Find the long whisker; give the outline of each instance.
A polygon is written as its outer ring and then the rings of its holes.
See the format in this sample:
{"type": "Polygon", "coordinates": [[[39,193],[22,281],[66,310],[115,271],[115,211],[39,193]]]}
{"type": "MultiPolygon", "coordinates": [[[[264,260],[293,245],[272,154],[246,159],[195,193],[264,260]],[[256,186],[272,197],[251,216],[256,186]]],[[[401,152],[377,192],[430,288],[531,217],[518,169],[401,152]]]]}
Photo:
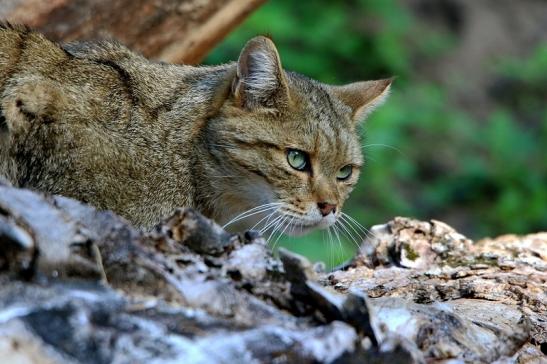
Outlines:
{"type": "Polygon", "coordinates": [[[282,204],[283,203],[277,202],[273,202],[275,203],[271,203],[260,205],[243,212],[236,216],[222,227],[225,228],[233,223],[234,223],[244,218],[254,215],[254,214],[266,211],[270,209],[278,206],[282,204]]]}
{"type": "Polygon", "coordinates": [[[241,216],[238,218],[230,222],[223,227],[225,227],[229,225],[237,222],[247,218],[273,209],[277,209],[278,206],[271,206],[252,212],[250,212],[243,216],[241,216]]]}
{"type": "Polygon", "coordinates": [[[346,216],[342,215],[340,215],[340,221],[345,223],[356,235],[360,242],[364,241],[364,237],[361,232],[355,229],[352,222],[346,216]]]}
{"type": "Polygon", "coordinates": [[[354,243],[358,251],[360,248],[360,247],[359,243],[352,233],[348,229],[345,224],[346,224],[344,220],[342,219],[340,219],[335,222],[338,223],[346,234],[351,240],[354,243]]]}
{"type": "Polygon", "coordinates": [[[368,144],[361,147],[362,149],[366,149],[372,147],[376,147],[378,146],[388,148],[396,151],[402,155],[404,155],[404,154],[400,149],[390,145],[379,143],[376,143],[372,144],[368,144]]]}
{"type": "Polygon", "coordinates": [[[375,163],[379,162],[378,161],[377,159],[373,158],[369,155],[365,156],[365,161],[371,161],[375,163]]]}
{"type": "Polygon", "coordinates": [[[353,222],[356,226],[358,228],[362,231],[363,231],[366,236],[370,239],[370,235],[372,235],[372,237],[377,238],[374,233],[369,230],[352,217],[349,215],[342,212],[342,215],[346,216],[349,220],[353,222]]]}
{"type": "Polygon", "coordinates": [[[265,220],[266,220],[265,224],[267,224],[268,223],[270,218],[278,211],[276,210],[275,210],[269,214],[261,219],[256,224],[252,226],[249,230],[253,230],[258,226],[265,220]]]}
{"type": "Polygon", "coordinates": [[[342,260],[341,257],[343,257],[343,248],[338,230],[336,225],[332,225],[333,229],[338,242],[339,249],[338,254],[338,260],[342,260]]]}
{"type": "Polygon", "coordinates": [[[268,203],[270,204],[265,204],[254,207],[239,214],[234,217],[228,222],[223,226],[223,228],[229,225],[248,214],[253,212],[257,210],[261,210],[267,208],[271,206],[273,206],[278,203],[268,203]]]}
{"type": "Polygon", "coordinates": [[[287,218],[284,216],[280,216],[275,223],[275,224],[271,225],[274,226],[269,228],[270,232],[267,239],[265,240],[269,243],[276,232],[283,223],[283,221],[287,218]]]}
{"type": "Polygon", "coordinates": [[[330,225],[327,229],[328,236],[329,238],[330,256],[330,266],[333,267],[334,265],[334,255],[333,246],[334,246],[332,233],[331,232],[331,227],[330,225]]]}
{"type": "Polygon", "coordinates": [[[278,229],[282,227],[284,223],[289,217],[287,216],[282,216],[282,219],[277,223],[272,231],[268,237],[267,241],[270,242],[271,239],[274,235],[278,229]]]}
{"type": "Polygon", "coordinates": [[[281,216],[278,216],[275,218],[260,230],[260,233],[263,234],[271,227],[275,225],[277,222],[283,218],[282,214],[281,216]]]}
{"type": "Polygon", "coordinates": [[[367,239],[371,239],[371,237],[368,232],[366,228],[360,224],[354,219],[350,219],[349,214],[347,217],[346,215],[347,221],[350,225],[351,226],[357,228],[367,239]]]}
{"type": "Polygon", "coordinates": [[[272,245],[272,250],[276,248],[275,247],[277,243],[281,237],[285,232],[288,227],[291,226],[292,223],[295,217],[292,217],[290,221],[286,224],[285,225],[285,226],[274,242],[273,247],[272,245]]]}
{"type": "Polygon", "coordinates": [[[287,233],[291,234],[295,232],[298,227],[300,230],[300,235],[302,235],[303,229],[303,225],[302,221],[299,221],[297,216],[293,216],[295,217],[293,218],[297,220],[293,225],[291,220],[291,228],[289,232],[287,233]]]}

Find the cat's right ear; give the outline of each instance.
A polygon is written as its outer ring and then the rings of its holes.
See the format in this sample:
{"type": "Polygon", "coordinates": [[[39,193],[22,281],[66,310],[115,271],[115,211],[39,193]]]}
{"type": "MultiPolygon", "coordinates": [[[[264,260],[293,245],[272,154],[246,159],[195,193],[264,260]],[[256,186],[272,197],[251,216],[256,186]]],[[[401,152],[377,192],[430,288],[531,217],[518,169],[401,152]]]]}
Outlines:
{"type": "Polygon", "coordinates": [[[238,59],[236,75],[232,84],[232,93],[237,104],[243,107],[251,109],[256,108],[274,108],[281,103],[288,101],[289,94],[286,80],[277,49],[274,44],[268,37],[258,36],[247,42],[238,59]]]}

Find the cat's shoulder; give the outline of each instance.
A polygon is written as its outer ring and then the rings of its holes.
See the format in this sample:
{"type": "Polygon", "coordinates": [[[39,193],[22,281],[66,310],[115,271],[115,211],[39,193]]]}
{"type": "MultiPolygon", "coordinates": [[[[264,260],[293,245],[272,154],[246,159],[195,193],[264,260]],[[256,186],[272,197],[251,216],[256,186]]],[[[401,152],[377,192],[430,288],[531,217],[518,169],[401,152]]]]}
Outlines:
{"type": "Polygon", "coordinates": [[[71,55],[78,58],[87,59],[96,61],[105,60],[117,61],[126,60],[136,60],[143,61],[144,57],[133,51],[121,43],[115,40],[101,40],[99,41],[79,41],[63,44],[62,48],[71,55]]]}

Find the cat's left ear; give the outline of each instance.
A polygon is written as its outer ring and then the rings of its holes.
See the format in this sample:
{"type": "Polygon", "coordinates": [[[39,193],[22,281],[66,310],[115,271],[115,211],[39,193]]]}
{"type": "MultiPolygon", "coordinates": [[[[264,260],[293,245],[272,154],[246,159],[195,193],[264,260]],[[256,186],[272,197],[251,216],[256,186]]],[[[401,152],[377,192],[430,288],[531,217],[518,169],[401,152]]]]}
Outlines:
{"type": "Polygon", "coordinates": [[[388,79],[357,82],[341,86],[329,86],[335,96],[352,109],[352,117],[355,122],[360,122],[370,113],[384,102],[388,97],[393,78],[388,79]]]}
{"type": "Polygon", "coordinates": [[[274,44],[269,38],[262,36],[258,36],[248,41],[241,53],[238,60],[237,67],[237,73],[232,85],[232,92],[237,102],[242,106],[249,108],[263,107],[270,108],[276,107],[281,102],[286,102],[288,99],[288,88],[278,52],[274,44]]]}

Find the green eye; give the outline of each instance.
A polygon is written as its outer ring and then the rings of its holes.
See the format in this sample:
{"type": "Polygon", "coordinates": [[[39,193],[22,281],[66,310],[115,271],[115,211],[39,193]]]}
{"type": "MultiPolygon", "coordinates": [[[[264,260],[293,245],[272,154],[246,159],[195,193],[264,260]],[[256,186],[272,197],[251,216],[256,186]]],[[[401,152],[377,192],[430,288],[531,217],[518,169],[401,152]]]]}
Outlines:
{"type": "Polygon", "coordinates": [[[349,178],[352,174],[353,167],[351,166],[353,165],[347,165],[343,167],[337,172],[336,178],[339,180],[345,180],[349,178]]]}
{"type": "Polygon", "coordinates": [[[308,159],[306,153],[303,152],[298,150],[293,149],[289,149],[287,153],[287,160],[290,166],[297,170],[301,171],[306,169],[308,165],[308,159]]]}

